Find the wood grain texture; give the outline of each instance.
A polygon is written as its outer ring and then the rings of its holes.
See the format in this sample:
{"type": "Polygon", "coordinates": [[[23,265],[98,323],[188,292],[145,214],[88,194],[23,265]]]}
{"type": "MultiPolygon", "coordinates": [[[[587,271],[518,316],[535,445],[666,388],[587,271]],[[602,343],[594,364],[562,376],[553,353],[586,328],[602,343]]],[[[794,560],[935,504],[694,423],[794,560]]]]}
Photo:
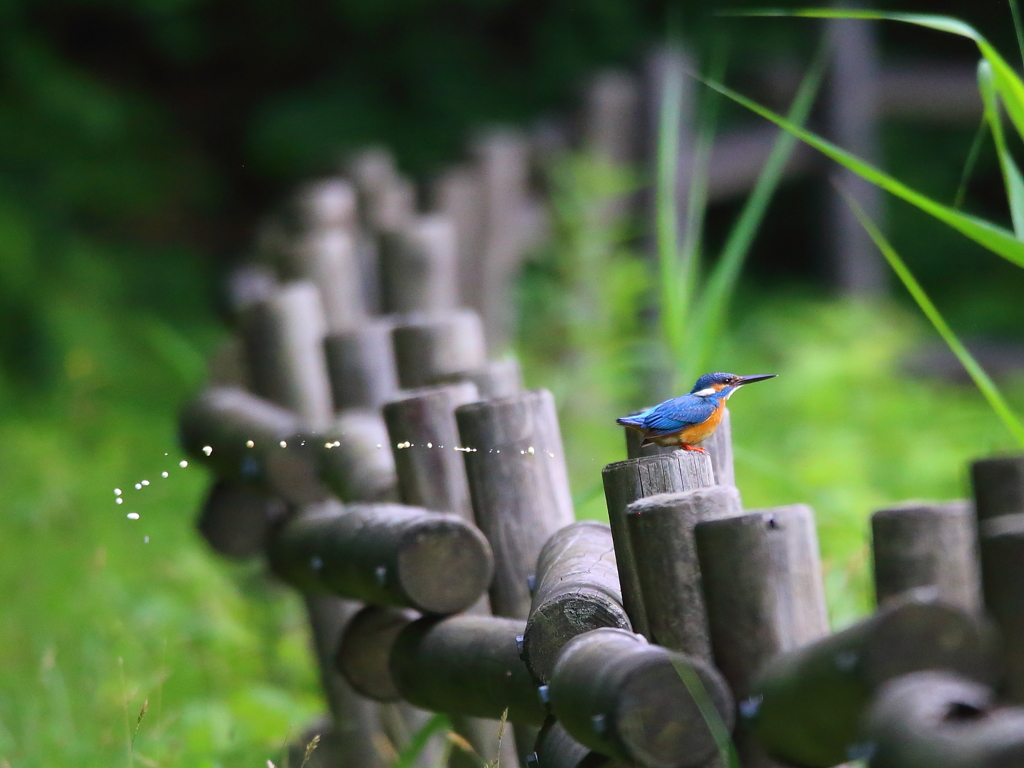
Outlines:
{"type": "Polygon", "coordinates": [[[534,573],[540,550],[551,535],[574,520],[573,509],[559,427],[553,397],[547,390],[535,390],[504,398],[465,405],[455,410],[462,446],[470,450],[464,456],[475,520],[490,542],[495,554],[495,575],[490,594],[495,615],[525,619],[529,614],[531,599],[527,581],[534,573]]]}
{"type": "Polygon", "coordinates": [[[943,503],[908,502],[898,506],[877,511],[871,517],[872,547],[876,596],[878,604],[909,590],[921,587],[935,587],[940,598],[967,611],[979,612],[982,605],[977,533],[974,510],[966,500],[943,503]]]}
{"type": "Polygon", "coordinates": [[[718,754],[718,746],[689,686],[701,686],[723,722],[731,731],[734,705],[726,683],[710,664],[648,643],[643,637],[620,629],[602,628],[574,638],[564,647],[552,675],[550,694],[552,713],[576,741],[598,752],[653,768],[689,768],[704,765],[718,754]]]}
{"type": "Polygon", "coordinates": [[[711,646],[693,528],[701,521],[735,515],[743,512],[740,497],[734,486],[713,486],[676,493],[662,494],[639,499],[628,506],[625,512],[627,532],[636,567],[639,589],[647,624],[644,634],[652,641],[664,647],[691,655],[706,661],[711,661],[711,646]]]}
{"type": "Polygon", "coordinates": [[[988,634],[977,617],[935,600],[933,589],[906,595],[883,606],[876,614],[832,635],[776,657],[757,674],[750,687],[751,695],[740,706],[740,712],[769,755],[781,761],[816,768],[836,765],[850,759],[859,738],[859,725],[873,695],[883,683],[912,672],[933,669],[946,669],[976,680],[991,681],[992,673],[988,634]]]}
{"type": "Polygon", "coordinates": [[[610,528],[605,524],[594,521],[579,521],[563,528],[551,536],[541,551],[537,565],[533,598],[523,642],[523,658],[534,677],[544,684],[548,683],[558,654],[567,642],[576,636],[601,627],[613,627],[630,630],[631,626],[623,605],[610,528]]]}
{"type": "Polygon", "coordinates": [[[637,571],[626,525],[626,507],[638,499],[662,493],[678,492],[715,485],[710,458],[695,451],[673,451],[669,453],[632,459],[607,465],[602,472],[609,521],[615,546],[616,557],[624,603],[634,630],[643,634],[649,630],[641,595],[637,571]]]}
{"type": "Polygon", "coordinates": [[[268,555],[274,572],[303,591],[322,591],[375,604],[413,608],[424,613],[447,614],[461,611],[475,603],[491,582],[494,561],[488,543],[479,530],[458,516],[394,504],[343,505],[334,501],[305,509],[303,514],[287,522],[273,537],[268,555]]]}

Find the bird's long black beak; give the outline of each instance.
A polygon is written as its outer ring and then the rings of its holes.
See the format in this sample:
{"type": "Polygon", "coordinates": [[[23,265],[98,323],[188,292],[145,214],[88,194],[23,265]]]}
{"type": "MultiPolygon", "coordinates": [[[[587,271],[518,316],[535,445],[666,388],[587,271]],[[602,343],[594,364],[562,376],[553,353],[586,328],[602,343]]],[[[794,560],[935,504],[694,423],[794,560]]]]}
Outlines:
{"type": "Polygon", "coordinates": [[[778,374],[763,374],[759,375],[752,375],[740,377],[739,383],[735,386],[742,386],[751,383],[762,381],[776,377],[778,374]]]}

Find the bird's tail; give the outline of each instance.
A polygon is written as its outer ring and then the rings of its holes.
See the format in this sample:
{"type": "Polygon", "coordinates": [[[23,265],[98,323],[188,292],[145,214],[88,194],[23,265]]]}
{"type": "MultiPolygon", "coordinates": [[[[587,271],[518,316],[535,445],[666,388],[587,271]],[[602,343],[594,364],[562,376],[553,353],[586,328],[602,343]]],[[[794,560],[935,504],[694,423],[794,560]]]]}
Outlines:
{"type": "Polygon", "coordinates": [[[617,418],[616,423],[622,426],[637,428],[641,428],[641,422],[640,418],[641,414],[634,415],[617,418]]]}

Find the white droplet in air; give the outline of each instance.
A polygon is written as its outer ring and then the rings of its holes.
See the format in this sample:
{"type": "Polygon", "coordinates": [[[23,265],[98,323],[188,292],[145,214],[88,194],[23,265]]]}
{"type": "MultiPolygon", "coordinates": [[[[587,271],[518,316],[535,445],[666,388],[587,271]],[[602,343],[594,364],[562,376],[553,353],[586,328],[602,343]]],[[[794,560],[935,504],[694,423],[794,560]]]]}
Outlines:
{"type": "Polygon", "coordinates": [[[116,504],[120,505],[121,504],[123,503],[123,498],[118,497],[118,498],[115,499],[116,504]]]}
{"type": "Polygon", "coordinates": [[[150,539],[148,535],[144,536],[144,543],[149,543],[150,539]]]}
{"type": "Polygon", "coordinates": [[[114,489],[114,493],[116,496],[120,496],[122,493],[121,489],[117,488],[114,489]]]}
{"type": "Polygon", "coordinates": [[[212,454],[213,448],[210,446],[204,446],[202,450],[203,452],[206,456],[210,456],[212,454]]]}
{"type": "Polygon", "coordinates": [[[430,449],[433,447],[432,443],[430,442],[427,443],[427,448],[430,449]]]}
{"type": "Polygon", "coordinates": [[[249,439],[246,443],[246,447],[249,448],[253,448],[254,446],[254,441],[250,440],[249,439]]]}
{"type": "Polygon", "coordinates": [[[162,478],[167,478],[169,477],[169,473],[167,471],[163,471],[161,474],[162,478]]]}
{"type": "Polygon", "coordinates": [[[134,486],[136,490],[141,490],[142,486],[140,483],[136,483],[135,486],[134,486]]]}
{"type": "Polygon", "coordinates": [[[287,443],[285,440],[281,440],[279,444],[281,448],[287,448],[287,443]]]}
{"type": "Polygon", "coordinates": [[[127,519],[135,520],[139,519],[140,515],[136,512],[131,512],[126,515],[127,519]]]}
{"type": "Polygon", "coordinates": [[[185,468],[188,466],[188,462],[184,460],[183,460],[179,462],[179,467],[181,468],[185,468]]]}
{"type": "Polygon", "coordinates": [[[535,450],[533,446],[529,446],[527,450],[528,455],[533,455],[535,454],[535,450]]]}
{"type": "Polygon", "coordinates": [[[147,486],[150,484],[148,480],[144,480],[140,482],[142,486],[147,486]]]}
{"type": "Polygon", "coordinates": [[[377,449],[381,449],[382,448],[382,444],[377,444],[376,447],[377,449]]]}

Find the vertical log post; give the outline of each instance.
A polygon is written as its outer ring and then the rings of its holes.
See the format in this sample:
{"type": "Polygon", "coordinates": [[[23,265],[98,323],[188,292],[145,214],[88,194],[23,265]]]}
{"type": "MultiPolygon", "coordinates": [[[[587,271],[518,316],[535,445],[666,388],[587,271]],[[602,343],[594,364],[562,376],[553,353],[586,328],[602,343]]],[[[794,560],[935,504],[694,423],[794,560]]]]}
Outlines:
{"type": "Polygon", "coordinates": [[[986,459],[974,462],[971,467],[971,475],[976,511],[979,521],[983,522],[1000,516],[1024,513],[1024,456],[1012,456],[986,459]]]}
{"type": "Polygon", "coordinates": [[[391,338],[393,322],[385,319],[374,319],[362,323],[358,328],[329,334],[324,340],[324,348],[330,379],[333,402],[336,412],[360,407],[376,412],[382,405],[395,397],[398,391],[397,372],[391,338]]]}
{"type": "MultiPolygon", "coordinates": [[[[713,475],[717,485],[735,485],[735,478],[731,432],[731,418],[729,410],[725,408],[720,425],[712,435],[700,445],[707,450],[711,460],[713,475]]],[[[680,449],[674,447],[664,447],[653,444],[640,448],[642,437],[636,430],[625,428],[627,453],[627,458],[666,454],[680,449]]]]}
{"type": "Polygon", "coordinates": [[[739,493],[734,486],[713,486],[676,493],[661,494],[639,499],[628,506],[625,511],[627,533],[636,568],[639,590],[647,625],[643,634],[659,645],[707,661],[711,661],[711,646],[693,529],[699,522],[740,514],[742,509],[739,493]]]}
{"type": "MultiPolygon", "coordinates": [[[[774,657],[827,635],[829,630],[817,537],[812,510],[805,505],[791,505],[699,522],[694,531],[713,657],[738,702],[747,701],[753,676],[774,657]]],[[[742,719],[737,724],[734,739],[743,768],[766,768],[777,765],[766,756],[742,719]]]]}
{"type": "Polygon", "coordinates": [[[636,566],[626,526],[626,507],[638,499],[662,493],[678,492],[715,485],[709,457],[697,452],[677,450],[666,454],[632,459],[607,465],[602,472],[606,500],[624,603],[634,630],[644,635],[649,629],[643,606],[636,566]]]}
{"type": "Polygon", "coordinates": [[[198,524],[199,530],[214,551],[229,558],[251,558],[264,551],[271,527],[286,516],[286,508],[283,501],[256,491],[241,483],[228,480],[218,479],[213,484],[204,503],[198,524]]]}
{"type": "Polygon", "coordinates": [[[981,556],[985,607],[994,620],[1000,632],[1005,676],[1004,686],[1006,697],[1018,704],[1024,704],[1024,566],[1024,514],[1002,516],[988,520],[983,525],[981,536],[981,556]]]}
{"type": "Polygon", "coordinates": [[[543,684],[547,684],[559,652],[568,641],[577,635],[602,627],[613,627],[630,630],[631,626],[623,605],[610,528],[605,524],[590,520],[573,523],[556,532],[545,544],[538,559],[534,594],[523,642],[523,658],[534,677],[543,684]]]}
{"type": "Polygon", "coordinates": [[[875,512],[871,519],[875,585],[878,604],[909,590],[921,587],[936,587],[940,599],[971,612],[979,612],[981,608],[980,566],[978,560],[978,543],[974,511],[965,500],[940,504],[913,502],[875,512]]]}
{"type": "Polygon", "coordinates": [[[476,385],[481,400],[505,397],[519,393],[523,389],[522,374],[519,362],[513,355],[490,361],[481,367],[457,373],[438,376],[429,383],[434,384],[454,383],[460,381],[467,381],[476,385]]]}
{"type": "Polygon", "coordinates": [[[458,374],[481,367],[486,361],[483,331],[478,315],[468,309],[432,315],[416,315],[405,317],[393,330],[392,335],[399,382],[402,388],[411,389],[426,386],[442,376],[458,374]]]}
{"type": "Polygon", "coordinates": [[[397,314],[416,312],[432,313],[456,309],[458,303],[456,232],[451,221],[438,214],[416,216],[400,228],[382,234],[380,242],[381,301],[382,312],[397,314]]]}
{"type": "Polygon", "coordinates": [[[479,312],[482,306],[481,297],[481,276],[482,240],[484,233],[484,202],[482,192],[482,180],[476,169],[468,165],[460,165],[447,170],[433,181],[430,194],[432,209],[449,218],[455,226],[458,257],[458,272],[459,306],[469,307],[479,312]]]}

